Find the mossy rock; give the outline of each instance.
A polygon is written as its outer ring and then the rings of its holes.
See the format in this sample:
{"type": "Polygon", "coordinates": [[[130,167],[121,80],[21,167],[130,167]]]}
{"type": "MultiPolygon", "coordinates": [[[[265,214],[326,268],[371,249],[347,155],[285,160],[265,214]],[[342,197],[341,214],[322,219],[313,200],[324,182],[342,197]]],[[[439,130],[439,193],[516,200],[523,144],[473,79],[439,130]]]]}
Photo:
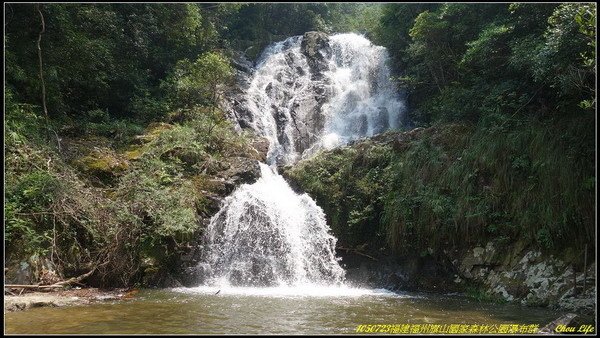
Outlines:
{"type": "Polygon", "coordinates": [[[194,175],[191,179],[193,183],[195,188],[199,193],[206,192],[217,193],[215,194],[224,195],[232,189],[228,189],[226,181],[222,178],[217,178],[203,174],[198,175],[194,175]]]}
{"type": "Polygon", "coordinates": [[[134,138],[144,143],[150,142],[158,138],[162,132],[174,128],[174,125],[166,123],[160,122],[154,122],[149,124],[145,131],[143,135],[139,135],[134,138]]]}
{"type": "Polygon", "coordinates": [[[83,157],[88,155],[92,149],[102,149],[107,148],[108,150],[111,146],[111,140],[105,137],[92,135],[92,136],[87,135],[82,137],[76,138],[69,138],[65,137],[61,142],[62,149],[62,153],[67,162],[76,162],[83,157]]]}
{"type": "Polygon", "coordinates": [[[144,153],[144,151],[143,147],[139,146],[131,146],[129,150],[125,151],[123,155],[127,160],[131,161],[140,159],[144,153]]]}
{"type": "Polygon", "coordinates": [[[76,161],[77,165],[84,171],[102,178],[111,177],[115,177],[121,174],[129,168],[129,161],[125,158],[117,154],[113,151],[109,149],[100,149],[94,151],[91,153],[76,161]]]}

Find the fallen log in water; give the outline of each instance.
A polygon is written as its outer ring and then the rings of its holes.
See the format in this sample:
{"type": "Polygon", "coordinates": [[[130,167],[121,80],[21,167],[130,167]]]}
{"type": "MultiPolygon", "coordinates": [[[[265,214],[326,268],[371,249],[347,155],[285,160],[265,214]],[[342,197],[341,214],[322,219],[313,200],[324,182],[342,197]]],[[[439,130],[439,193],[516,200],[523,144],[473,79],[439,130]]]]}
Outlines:
{"type": "Polygon", "coordinates": [[[94,272],[96,268],[95,268],[90,271],[77,277],[72,277],[72,278],[49,285],[32,285],[10,284],[5,284],[4,287],[6,289],[42,289],[61,288],[73,284],[79,284],[84,279],[88,277],[94,272]]]}

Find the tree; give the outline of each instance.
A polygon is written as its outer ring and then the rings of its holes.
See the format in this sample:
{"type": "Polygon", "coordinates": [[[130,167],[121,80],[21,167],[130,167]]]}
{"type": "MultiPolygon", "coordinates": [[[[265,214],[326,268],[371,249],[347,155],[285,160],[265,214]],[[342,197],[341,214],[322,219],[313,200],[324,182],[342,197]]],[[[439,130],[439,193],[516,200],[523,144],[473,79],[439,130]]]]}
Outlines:
{"type": "Polygon", "coordinates": [[[171,77],[170,81],[174,94],[172,98],[172,106],[184,115],[188,115],[191,119],[195,119],[199,124],[206,123],[206,133],[209,139],[214,128],[225,121],[225,116],[218,108],[222,93],[231,83],[233,79],[233,70],[227,59],[221,54],[217,52],[208,52],[203,54],[193,62],[187,59],[182,60],[177,63],[174,73],[171,77]],[[198,114],[206,114],[209,116],[198,116],[198,114]]]}
{"type": "Polygon", "coordinates": [[[549,25],[545,34],[545,43],[537,55],[537,67],[534,74],[541,79],[548,79],[560,97],[559,107],[566,107],[575,103],[584,108],[593,108],[595,104],[595,78],[596,72],[595,57],[595,42],[596,4],[573,3],[559,5],[548,19],[549,25]]]}
{"type": "Polygon", "coordinates": [[[175,98],[174,107],[189,108],[198,105],[210,106],[213,110],[217,107],[221,93],[225,86],[229,85],[233,75],[233,71],[228,61],[224,56],[217,52],[208,52],[203,54],[193,62],[187,59],[182,60],[177,63],[172,79],[175,92],[175,98]]]}

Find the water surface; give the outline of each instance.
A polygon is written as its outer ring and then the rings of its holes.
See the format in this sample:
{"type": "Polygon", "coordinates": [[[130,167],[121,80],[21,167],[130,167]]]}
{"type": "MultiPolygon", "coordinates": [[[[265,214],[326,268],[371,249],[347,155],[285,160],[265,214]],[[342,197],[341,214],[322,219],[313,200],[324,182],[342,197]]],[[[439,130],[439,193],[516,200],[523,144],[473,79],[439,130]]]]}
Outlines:
{"type": "Polygon", "coordinates": [[[245,288],[220,290],[209,288],[141,290],[135,299],[78,306],[55,308],[38,308],[5,314],[5,333],[25,333],[120,334],[130,333],[151,334],[316,334],[354,334],[359,324],[477,324],[481,325],[500,324],[537,324],[541,327],[561,315],[548,309],[522,307],[514,304],[501,304],[481,303],[458,296],[422,294],[397,294],[384,290],[372,290],[343,288],[335,290],[307,290],[296,295],[291,289],[263,289],[245,288]]]}

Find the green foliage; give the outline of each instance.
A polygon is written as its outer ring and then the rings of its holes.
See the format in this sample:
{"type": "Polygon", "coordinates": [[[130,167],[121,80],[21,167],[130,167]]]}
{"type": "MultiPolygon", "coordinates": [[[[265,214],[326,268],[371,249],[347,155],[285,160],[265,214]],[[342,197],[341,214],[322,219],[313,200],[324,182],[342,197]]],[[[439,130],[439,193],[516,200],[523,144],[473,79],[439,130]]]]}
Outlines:
{"type": "Polygon", "coordinates": [[[5,117],[6,121],[5,128],[5,141],[7,145],[20,144],[28,140],[42,140],[45,133],[44,120],[42,116],[40,116],[41,112],[38,106],[27,104],[18,104],[15,100],[13,91],[9,88],[5,88],[5,117]]]}
{"type": "Polygon", "coordinates": [[[591,242],[594,237],[595,140],[596,4],[326,4],[40,4],[47,30],[40,38],[50,120],[46,121],[42,109],[37,45],[42,23],[35,4],[7,4],[5,44],[5,153],[6,159],[5,230],[8,261],[32,255],[49,256],[69,275],[84,273],[97,265],[96,284],[126,285],[138,279],[143,258],[150,258],[165,266],[198,228],[197,216],[208,205],[197,185],[227,157],[248,154],[248,138],[235,132],[216,103],[234,75],[227,56],[236,48],[255,58],[266,44],[311,30],[360,32],[388,48],[397,81],[408,93],[409,115],[416,123],[435,127],[406,134],[400,141],[388,134],[388,143],[368,142],[322,154],[289,171],[288,175],[318,200],[343,245],[376,248],[388,245],[397,250],[422,250],[490,238],[506,244],[521,236],[550,251],[591,242]],[[70,157],[77,142],[89,147],[87,157],[95,147],[116,158],[126,157],[129,161],[111,181],[95,184],[98,173],[78,170],[70,157]],[[171,123],[150,124],[144,136],[142,127],[155,120],[171,123]],[[102,145],[93,143],[99,139],[111,140],[102,145]]]}
{"type": "Polygon", "coordinates": [[[129,207],[132,213],[142,218],[147,225],[143,237],[158,243],[165,238],[171,236],[182,236],[191,234],[197,228],[195,204],[198,198],[190,182],[184,180],[180,169],[171,163],[167,163],[156,158],[150,158],[139,162],[137,166],[121,178],[117,192],[129,207]]]}
{"type": "Polygon", "coordinates": [[[330,224],[342,246],[354,247],[369,244],[372,250],[385,245],[385,235],[378,226],[383,202],[382,198],[386,189],[385,183],[382,179],[382,170],[389,162],[390,147],[366,144],[359,151],[351,148],[341,149],[319,155],[312,160],[301,162],[290,171],[284,173],[288,178],[297,183],[307,192],[311,195],[324,210],[330,224]]]}
{"type": "Polygon", "coordinates": [[[391,55],[397,72],[404,72],[407,65],[406,59],[407,53],[407,48],[411,41],[409,34],[410,29],[413,27],[416,17],[421,13],[425,11],[432,11],[441,5],[437,4],[422,3],[420,4],[386,4],[383,8],[379,26],[375,28],[374,40],[379,44],[387,47],[391,55]]]}
{"type": "Polygon", "coordinates": [[[172,106],[180,108],[189,108],[195,105],[216,106],[218,102],[220,92],[224,89],[222,87],[231,82],[233,75],[233,71],[227,59],[219,53],[213,52],[208,52],[201,55],[196,61],[192,62],[186,59],[178,62],[171,80],[174,94],[172,106]]]}
{"type": "Polygon", "coordinates": [[[579,113],[584,110],[591,111],[595,106],[595,4],[446,4],[433,6],[389,4],[385,8],[376,40],[388,47],[396,65],[400,83],[410,91],[409,104],[412,108],[409,114],[418,124],[427,125],[440,121],[477,121],[489,114],[501,114],[525,116],[544,116],[551,110],[565,114],[579,113]]]}
{"type": "Polygon", "coordinates": [[[329,24],[325,31],[328,33],[335,32],[344,33],[351,32],[363,34],[372,40],[375,36],[375,32],[378,27],[380,19],[383,14],[383,5],[375,3],[351,3],[337,4],[333,3],[328,5],[330,6],[330,15],[329,24]]]}
{"type": "Polygon", "coordinates": [[[465,289],[465,296],[474,300],[478,302],[493,303],[500,304],[509,302],[502,297],[497,295],[493,295],[486,291],[485,288],[478,285],[468,285],[465,289]]]}
{"type": "Polygon", "coordinates": [[[343,244],[354,245],[365,243],[380,245],[384,237],[391,248],[398,251],[411,251],[431,248],[440,255],[443,249],[492,239],[504,246],[519,238],[528,240],[547,250],[559,250],[594,242],[594,196],[590,186],[594,186],[594,128],[590,117],[581,117],[576,120],[565,118],[559,121],[539,121],[532,119],[511,121],[488,118],[474,127],[444,124],[399,135],[392,145],[367,143],[326,153],[301,163],[285,174],[317,200],[328,216],[333,230],[343,244]]]}
{"type": "MultiPolygon", "coordinates": [[[[558,6],[552,15],[548,19],[549,25],[545,35],[545,44],[540,50],[538,56],[538,65],[535,74],[538,78],[548,79],[552,88],[556,90],[560,100],[558,104],[562,107],[570,107],[573,101],[578,103],[585,100],[591,101],[595,99],[595,38],[596,4],[563,4],[558,6]]],[[[587,104],[584,108],[593,108],[592,104],[587,104]]]]}
{"type": "MultiPolygon", "coordinates": [[[[198,5],[192,4],[42,4],[40,8],[47,28],[41,39],[44,73],[50,114],[55,117],[65,114],[77,117],[82,111],[103,110],[113,117],[144,115],[148,111],[136,111],[142,107],[151,107],[154,100],[147,98],[165,96],[158,86],[179,59],[192,58],[214,46],[216,38],[214,29],[204,21],[202,11],[198,5]]],[[[36,44],[41,27],[41,19],[33,4],[10,4],[7,9],[11,14],[6,29],[6,40],[12,66],[7,75],[7,82],[14,87],[20,101],[42,105],[36,44]]]]}

